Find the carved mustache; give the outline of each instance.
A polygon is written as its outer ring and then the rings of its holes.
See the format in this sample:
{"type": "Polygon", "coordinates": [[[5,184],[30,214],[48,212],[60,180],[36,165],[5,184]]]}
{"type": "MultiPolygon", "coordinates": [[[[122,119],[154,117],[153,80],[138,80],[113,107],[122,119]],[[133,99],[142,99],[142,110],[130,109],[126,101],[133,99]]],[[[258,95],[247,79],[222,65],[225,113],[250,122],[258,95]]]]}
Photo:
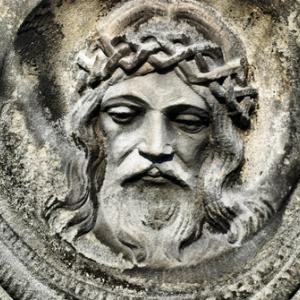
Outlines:
{"type": "Polygon", "coordinates": [[[128,176],[124,176],[123,180],[122,185],[123,186],[127,184],[133,183],[142,179],[146,177],[149,177],[154,179],[162,178],[166,179],[175,184],[184,187],[189,187],[189,185],[186,179],[188,179],[183,177],[185,176],[181,176],[182,172],[179,171],[183,169],[180,167],[174,168],[170,168],[166,163],[164,164],[153,164],[149,167],[134,173],[128,174],[128,176]],[[178,171],[176,169],[179,169],[178,171]]]}
{"type": "Polygon", "coordinates": [[[192,188],[193,182],[193,175],[189,171],[180,158],[175,155],[172,160],[167,161],[163,162],[152,162],[144,157],[140,156],[138,149],[134,149],[120,162],[118,167],[113,171],[117,180],[121,186],[132,183],[142,179],[146,179],[145,177],[151,178],[153,182],[156,177],[158,182],[158,178],[163,178],[168,180],[173,183],[182,187],[188,187],[192,188]]]}

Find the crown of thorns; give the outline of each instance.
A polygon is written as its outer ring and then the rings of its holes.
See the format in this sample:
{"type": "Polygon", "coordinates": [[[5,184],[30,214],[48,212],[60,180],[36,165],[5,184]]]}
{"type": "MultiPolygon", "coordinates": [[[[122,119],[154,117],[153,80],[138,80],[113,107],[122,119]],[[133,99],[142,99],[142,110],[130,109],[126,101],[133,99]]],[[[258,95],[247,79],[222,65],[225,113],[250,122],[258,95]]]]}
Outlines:
{"type": "Polygon", "coordinates": [[[143,24],[138,29],[130,29],[126,32],[111,39],[109,44],[99,35],[88,43],[87,49],[79,53],[77,60],[77,64],[81,70],[79,77],[78,92],[82,91],[87,87],[94,88],[113,76],[117,70],[121,70],[125,76],[132,76],[143,75],[155,71],[165,71],[175,67],[183,76],[189,84],[194,85],[200,84],[209,87],[212,92],[219,102],[226,104],[229,113],[236,125],[244,129],[250,125],[250,115],[255,106],[256,90],[247,85],[247,63],[245,58],[237,58],[225,63],[221,47],[211,41],[204,38],[195,28],[184,22],[177,23],[173,22],[155,22],[143,24]]]}

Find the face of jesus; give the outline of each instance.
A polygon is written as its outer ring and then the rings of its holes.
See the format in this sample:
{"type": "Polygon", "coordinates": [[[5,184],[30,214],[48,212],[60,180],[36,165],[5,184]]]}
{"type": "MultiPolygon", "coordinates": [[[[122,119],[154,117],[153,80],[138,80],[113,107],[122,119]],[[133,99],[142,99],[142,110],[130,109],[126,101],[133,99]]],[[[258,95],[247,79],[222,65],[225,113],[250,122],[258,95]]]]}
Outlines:
{"type": "Polygon", "coordinates": [[[140,180],[154,184],[175,184],[185,187],[193,187],[203,158],[201,154],[208,142],[209,110],[204,100],[197,94],[172,71],[166,74],[151,73],[145,76],[132,78],[114,85],[107,90],[102,102],[100,124],[107,142],[108,164],[108,170],[114,173],[113,178],[122,186],[135,183],[140,180]]]}
{"type": "Polygon", "coordinates": [[[107,162],[104,181],[98,197],[99,204],[97,224],[94,231],[97,237],[117,252],[121,252],[129,257],[138,264],[142,262],[145,265],[158,267],[172,265],[179,257],[181,246],[187,240],[197,238],[201,231],[201,224],[204,213],[201,200],[197,198],[196,191],[197,179],[201,165],[205,157],[204,152],[208,143],[210,114],[209,109],[204,100],[197,94],[173,72],[163,74],[153,73],[145,76],[132,78],[116,84],[108,89],[102,101],[99,128],[104,136],[107,156],[107,162]]]}

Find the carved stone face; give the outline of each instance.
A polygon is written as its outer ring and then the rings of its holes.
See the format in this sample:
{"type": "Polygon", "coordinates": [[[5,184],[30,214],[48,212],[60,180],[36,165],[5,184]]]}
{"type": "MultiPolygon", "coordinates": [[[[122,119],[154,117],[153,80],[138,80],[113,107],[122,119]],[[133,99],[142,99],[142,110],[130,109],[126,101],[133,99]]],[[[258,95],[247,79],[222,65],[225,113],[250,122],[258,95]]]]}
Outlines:
{"type": "Polygon", "coordinates": [[[112,178],[110,184],[114,184],[115,189],[119,185],[133,184],[140,179],[156,185],[161,184],[173,184],[194,189],[202,158],[201,153],[208,141],[209,110],[204,100],[197,94],[173,72],[165,74],[152,73],[145,76],[135,77],[117,84],[109,88],[103,99],[101,107],[101,127],[107,139],[108,169],[112,178]]]}
{"type": "MultiPolygon", "coordinates": [[[[220,43],[217,32],[207,24],[212,32],[201,30],[203,12],[199,13],[199,27],[195,26],[196,19],[186,20],[177,3],[163,2],[167,12],[157,16],[152,16],[153,9],[144,22],[138,22],[134,13],[126,12],[121,16],[111,17],[113,27],[108,23],[97,27],[97,32],[91,36],[86,48],[79,52],[76,58],[79,69],[74,99],[78,99],[67,120],[67,128],[80,152],[80,159],[76,156],[71,156],[66,168],[71,189],[65,200],[50,203],[46,214],[52,227],[57,228],[59,233],[66,232],[67,239],[73,243],[79,237],[91,232],[101,245],[105,244],[117,257],[122,256],[132,262],[131,266],[163,268],[194,265],[205,259],[207,248],[203,246],[208,242],[213,258],[253,233],[247,222],[253,215],[243,206],[239,191],[232,196],[239,188],[237,179],[244,160],[244,143],[240,129],[249,129],[251,113],[254,109],[257,92],[247,83],[245,54],[237,39],[228,31],[224,36],[226,43],[220,43]],[[71,210],[67,218],[60,213],[71,210]]],[[[267,214],[270,206],[263,206],[262,210],[267,214]]],[[[88,247],[84,246],[84,254],[88,247]]]]}
{"type": "Polygon", "coordinates": [[[134,251],[133,260],[144,261],[148,264],[161,266],[163,261],[165,266],[168,260],[166,253],[179,249],[182,241],[199,230],[203,209],[196,198],[196,190],[197,178],[203,157],[203,152],[208,142],[210,111],[204,99],[197,94],[172,71],[165,74],[154,73],[120,82],[108,89],[104,96],[101,106],[100,127],[106,139],[107,159],[107,168],[103,185],[99,197],[99,223],[95,230],[101,240],[106,239],[108,244],[117,248],[111,241],[115,238],[122,248],[122,240],[126,240],[123,247],[139,251],[134,251]],[[103,227],[109,228],[110,234],[103,232],[103,227]],[[133,223],[135,228],[130,228],[133,223]],[[193,216],[196,211],[197,217],[193,216]]]}

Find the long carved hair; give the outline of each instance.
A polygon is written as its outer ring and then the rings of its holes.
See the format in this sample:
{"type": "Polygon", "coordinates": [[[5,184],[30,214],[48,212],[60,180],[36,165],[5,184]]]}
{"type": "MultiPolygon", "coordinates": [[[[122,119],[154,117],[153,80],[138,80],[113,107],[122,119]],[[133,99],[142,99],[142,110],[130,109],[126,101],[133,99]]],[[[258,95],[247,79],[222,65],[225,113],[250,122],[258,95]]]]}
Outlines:
{"type": "Polygon", "coordinates": [[[172,70],[197,93],[201,94],[211,111],[211,126],[209,153],[200,170],[198,189],[205,208],[205,220],[217,230],[226,233],[230,228],[230,224],[237,216],[237,210],[223,203],[222,196],[230,182],[231,175],[243,164],[243,142],[240,135],[240,131],[248,128],[250,123],[250,114],[254,107],[255,90],[246,85],[246,60],[242,57],[225,62],[224,53],[219,45],[206,38],[193,26],[186,22],[160,17],[143,23],[134,28],[129,27],[121,34],[108,38],[99,31],[90,38],[85,49],[77,56],[77,65],[79,70],[77,92],[79,98],[68,118],[68,125],[74,141],[81,154],[71,157],[66,169],[70,192],[64,200],[49,201],[46,206],[46,218],[57,233],[61,234],[75,228],[75,238],[92,230],[96,222],[98,201],[97,196],[104,178],[106,161],[105,148],[97,120],[99,116],[101,101],[108,87],[120,81],[136,76],[141,76],[153,72],[168,72],[172,70]]]}

